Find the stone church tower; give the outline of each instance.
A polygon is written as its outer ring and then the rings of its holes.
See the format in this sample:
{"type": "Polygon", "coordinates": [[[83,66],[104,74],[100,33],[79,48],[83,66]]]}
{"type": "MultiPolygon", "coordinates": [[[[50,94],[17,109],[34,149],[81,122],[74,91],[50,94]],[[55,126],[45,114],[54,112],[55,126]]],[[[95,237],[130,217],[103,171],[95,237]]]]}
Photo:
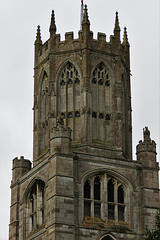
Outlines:
{"type": "Polygon", "coordinates": [[[98,33],[97,39],[93,39],[93,34],[90,30],[90,23],[86,5],[83,12],[82,28],[79,32],[78,40],[73,38],[73,32],[66,33],[64,42],[60,40],[60,35],[56,33],[56,29],[54,12],[52,12],[50,28],[50,39],[43,44],[41,40],[40,27],[38,27],[35,45],[34,90],[34,129],[33,164],[31,168],[31,162],[23,157],[13,159],[11,190],[10,230],[9,240],[45,240],[141,240],[147,224],[151,229],[154,225],[154,219],[159,203],[158,164],[156,160],[156,144],[150,137],[150,132],[146,126],[143,131],[144,139],[137,146],[137,160],[132,160],[132,131],[131,110],[130,63],[129,44],[126,29],[124,28],[123,42],[121,44],[119,20],[117,12],[115,21],[114,34],[110,36],[110,41],[106,43],[106,34],[98,33]]]}

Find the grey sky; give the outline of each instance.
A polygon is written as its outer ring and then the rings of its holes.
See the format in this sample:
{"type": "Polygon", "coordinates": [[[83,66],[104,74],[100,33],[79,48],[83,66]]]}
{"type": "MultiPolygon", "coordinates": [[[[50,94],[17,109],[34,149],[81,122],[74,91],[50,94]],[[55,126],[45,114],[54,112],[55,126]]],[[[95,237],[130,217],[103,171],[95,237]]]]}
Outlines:
{"type": "MultiPolygon", "coordinates": [[[[49,28],[51,12],[54,8],[56,17],[57,33],[61,33],[61,39],[64,40],[64,33],[68,31],[74,31],[74,36],[77,37],[80,26],[80,0],[10,0],[0,0],[0,79],[1,83],[0,92],[0,110],[1,114],[0,123],[0,188],[1,192],[0,205],[0,240],[8,240],[8,234],[9,215],[10,197],[10,188],[12,161],[14,157],[23,155],[32,161],[32,129],[33,115],[32,111],[33,101],[33,87],[34,47],[37,25],[41,26],[42,39],[44,43],[49,37],[49,28]]],[[[91,24],[91,29],[94,33],[94,38],[97,38],[97,32],[103,32],[107,34],[107,41],[109,41],[109,37],[113,32],[115,17],[115,12],[119,11],[119,20],[121,28],[121,40],[123,35],[123,27],[127,27],[129,41],[131,46],[131,73],[132,99],[133,141],[133,158],[136,159],[135,152],[135,147],[140,139],[142,139],[142,132],[144,127],[148,126],[151,132],[151,138],[155,140],[157,144],[158,160],[159,160],[160,139],[159,134],[159,111],[160,107],[159,100],[159,68],[160,64],[159,51],[159,30],[160,26],[159,21],[159,15],[160,11],[159,4],[159,0],[83,0],[88,6],[89,17],[91,24]]]]}

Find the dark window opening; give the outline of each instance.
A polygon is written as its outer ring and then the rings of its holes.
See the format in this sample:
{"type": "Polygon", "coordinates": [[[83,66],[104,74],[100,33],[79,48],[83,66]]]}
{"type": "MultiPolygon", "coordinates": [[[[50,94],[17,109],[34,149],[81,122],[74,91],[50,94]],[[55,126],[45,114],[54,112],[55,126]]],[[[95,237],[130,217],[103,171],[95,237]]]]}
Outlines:
{"type": "Polygon", "coordinates": [[[114,185],[112,180],[111,178],[108,182],[108,201],[110,202],[114,202],[114,185]]]}
{"type": "Polygon", "coordinates": [[[67,116],[68,118],[72,118],[73,117],[71,112],[69,112],[67,116]]]}
{"type": "Polygon", "coordinates": [[[93,84],[96,84],[96,78],[93,78],[92,81],[93,84]]]}
{"type": "Polygon", "coordinates": [[[122,185],[118,187],[118,203],[124,203],[124,191],[122,185]]]}
{"type": "Polygon", "coordinates": [[[91,212],[90,207],[91,209],[91,203],[87,201],[84,201],[84,216],[91,216],[91,212]]]}
{"type": "Polygon", "coordinates": [[[110,120],[110,114],[107,114],[106,116],[106,120],[110,120]]]}
{"type": "Polygon", "coordinates": [[[105,83],[105,86],[110,86],[110,83],[108,79],[105,83]]]}
{"type": "Polygon", "coordinates": [[[113,220],[114,220],[114,205],[108,205],[108,219],[113,220]]]}
{"type": "Polygon", "coordinates": [[[68,83],[68,84],[72,84],[73,82],[71,78],[69,78],[68,83]]]}
{"type": "Polygon", "coordinates": [[[84,185],[84,198],[86,198],[90,199],[90,182],[87,180],[84,185]]]}
{"type": "Polygon", "coordinates": [[[106,77],[108,81],[109,77],[108,73],[107,72],[107,76],[106,77]]]}
{"type": "Polygon", "coordinates": [[[113,240],[113,238],[109,236],[107,236],[102,239],[103,240],[113,240]]]}
{"type": "Polygon", "coordinates": [[[103,65],[101,63],[99,66],[99,70],[102,71],[103,69],[103,65]]]}
{"type": "Polygon", "coordinates": [[[100,78],[100,72],[98,72],[98,78],[100,78]]]}
{"type": "Polygon", "coordinates": [[[67,78],[69,78],[69,72],[67,70],[67,78]]]}
{"type": "Polygon", "coordinates": [[[62,78],[60,85],[63,86],[65,85],[65,82],[62,78]]]}
{"type": "Polygon", "coordinates": [[[98,85],[103,85],[103,82],[101,78],[98,82],[98,85]]]}
{"type": "Polygon", "coordinates": [[[80,81],[78,77],[75,79],[75,83],[80,83],[80,81]]]}
{"type": "Polygon", "coordinates": [[[118,206],[118,220],[120,221],[124,221],[124,206],[118,206]]]}
{"type": "Polygon", "coordinates": [[[94,203],[94,217],[99,218],[101,217],[101,204],[99,203],[94,203]]]}
{"type": "Polygon", "coordinates": [[[96,112],[92,112],[92,117],[95,118],[97,117],[97,113],[96,112]]]}
{"type": "Polygon", "coordinates": [[[80,112],[78,111],[75,112],[75,117],[80,117],[80,112]]]}
{"type": "Polygon", "coordinates": [[[70,70],[72,69],[72,64],[70,63],[68,63],[68,68],[67,66],[68,70],[70,70]]]}
{"type": "Polygon", "coordinates": [[[105,118],[104,117],[104,116],[101,112],[99,115],[100,120],[101,119],[105,118]]]}
{"type": "Polygon", "coordinates": [[[73,72],[71,70],[70,75],[72,79],[73,76],[73,72]]]}
{"type": "Polygon", "coordinates": [[[96,200],[100,200],[100,181],[99,177],[96,177],[94,181],[94,199],[96,200]]]}

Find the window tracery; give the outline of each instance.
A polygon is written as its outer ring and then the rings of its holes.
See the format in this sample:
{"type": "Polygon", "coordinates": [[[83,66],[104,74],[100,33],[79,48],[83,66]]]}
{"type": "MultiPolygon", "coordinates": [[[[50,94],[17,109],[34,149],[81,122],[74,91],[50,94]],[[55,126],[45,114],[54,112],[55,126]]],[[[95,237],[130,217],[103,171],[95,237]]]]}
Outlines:
{"type": "Polygon", "coordinates": [[[108,120],[110,120],[108,112],[109,113],[113,108],[111,107],[113,103],[111,101],[111,93],[112,89],[110,86],[111,78],[111,74],[108,68],[104,65],[103,61],[97,65],[93,71],[91,78],[91,82],[92,100],[92,137],[94,141],[99,141],[106,142],[104,141],[110,142],[111,140],[111,127],[112,127],[108,120]]]}
{"type": "Polygon", "coordinates": [[[125,221],[125,214],[126,204],[124,186],[116,179],[111,177],[107,174],[105,173],[104,175],[98,176],[93,177],[86,180],[84,184],[84,190],[83,194],[84,200],[84,216],[100,218],[104,218],[104,215],[108,217],[106,218],[109,220],[121,221],[125,221]],[[103,213],[102,208],[104,208],[106,212],[105,211],[103,217],[101,213],[103,213]]]}
{"type": "Polygon", "coordinates": [[[59,75],[58,86],[58,114],[61,114],[64,119],[65,119],[64,124],[66,127],[70,127],[72,129],[71,136],[72,140],[79,140],[80,136],[80,131],[79,127],[80,123],[80,74],[75,65],[69,61],[68,61],[61,71],[59,75]]]}
{"type": "Polygon", "coordinates": [[[103,85],[108,86],[106,87],[110,86],[110,78],[109,73],[108,73],[106,68],[103,63],[100,63],[93,72],[92,80],[92,84],[96,84],[99,83],[97,84],[101,86],[103,85]]]}
{"type": "Polygon", "coordinates": [[[38,229],[42,227],[44,223],[44,216],[45,200],[44,202],[45,194],[45,186],[44,182],[40,180],[36,180],[29,193],[27,199],[27,206],[26,213],[27,211],[26,226],[26,230],[27,236],[31,234],[32,234],[32,232],[38,231],[38,229]]]}

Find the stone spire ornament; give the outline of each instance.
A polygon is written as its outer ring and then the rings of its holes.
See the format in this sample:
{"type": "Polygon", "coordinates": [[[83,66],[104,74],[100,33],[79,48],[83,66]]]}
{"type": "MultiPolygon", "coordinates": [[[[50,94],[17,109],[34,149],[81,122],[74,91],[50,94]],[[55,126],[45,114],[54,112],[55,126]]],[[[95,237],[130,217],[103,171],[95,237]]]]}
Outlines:
{"type": "Polygon", "coordinates": [[[37,31],[37,32],[35,44],[42,44],[41,36],[40,27],[38,24],[37,31]]]}
{"type": "Polygon", "coordinates": [[[120,41],[120,28],[119,23],[118,12],[116,12],[115,24],[114,31],[114,35],[117,39],[118,40],[120,41]]]}
{"type": "Polygon", "coordinates": [[[129,45],[127,33],[127,29],[128,28],[124,27],[124,32],[123,39],[123,43],[121,44],[126,45],[130,46],[129,45]]]}
{"type": "Polygon", "coordinates": [[[51,32],[56,33],[56,29],[55,18],[54,10],[52,10],[51,18],[51,22],[49,30],[51,32]]]}
{"type": "Polygon", "coordinates": [[[85,4],[84,12],[83,16],[82,25],[85,24],[91,25],[90,24],[90,20],[89,22],[88,14],[87,5],[85,4]]]}

